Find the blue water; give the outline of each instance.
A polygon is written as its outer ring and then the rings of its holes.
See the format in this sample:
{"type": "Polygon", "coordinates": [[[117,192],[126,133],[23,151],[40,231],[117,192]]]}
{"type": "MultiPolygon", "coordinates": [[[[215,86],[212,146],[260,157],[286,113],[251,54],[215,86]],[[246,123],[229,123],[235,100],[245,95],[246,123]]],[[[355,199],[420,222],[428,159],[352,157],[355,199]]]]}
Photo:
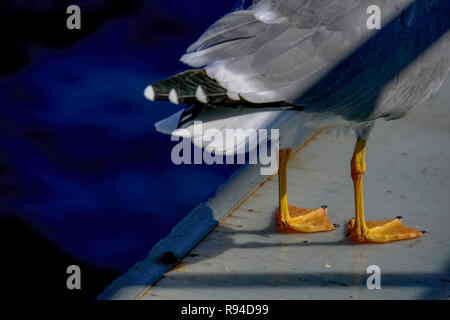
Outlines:
{"type": "Polygon", "coordinates": [[[0,79],[0,165],[9,169],[9,173],[0,177],[4,192],[1,196],[0,214],[18,216],[69,254],[98,267],[119,270],[124,270],[146,254],[157,241],[169,233],[171,228],[230,175],[238,167],[227,165],[191,165],[175,166],[170,159],[170,152],[175,143],[168,136],[157,133],[154,128],[155,122],[177,111],[181,108],[166,102],[152,103],[144,99],[143,89],[152,82],[188,68],[177,61],[185,50],[211,23],[233,8],[236,0],[224,1],[193,0],[189,1],[166,0],[162,1],[146,1],[138,11],[108,22],[94,33],[67,48],[54,50],[39,46],[30,48],[31,62],[23,69],[5,78],[0,79]],[[159,24],[163,20],[170,23],[159,24]]]}

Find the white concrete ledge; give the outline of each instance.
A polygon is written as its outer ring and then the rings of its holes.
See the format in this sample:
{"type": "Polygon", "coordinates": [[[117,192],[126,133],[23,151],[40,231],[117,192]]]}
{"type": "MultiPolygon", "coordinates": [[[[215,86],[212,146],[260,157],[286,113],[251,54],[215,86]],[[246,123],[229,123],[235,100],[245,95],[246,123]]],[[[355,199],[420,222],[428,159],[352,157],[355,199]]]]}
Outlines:
{"type": "MultiPolygon", "coordinates": [[[[167,272],[173,268],[174,264],[165,264],[161,262],[161,257],[168,252],[172,253],[179,259],[183,258],[187,253],[209,233],[213,230],[222,219],[235,208],[254,190],[269,177],[260,175],[260,165],[246,165],[238,169],[223,185],[219,186],[214,195],[205,202],[200,204],[175,226],[167,237],[159,241],[152,249],[145,260],[137,263],[128,272],[117,279],[103,292],[99,295],[98,299],[116,299],[121,300],[138,299],[167,272]]],[[[314,131],[310,129],[305,129],[303,138],[297,142],[296,149],[314,135],[314,131]]]]}

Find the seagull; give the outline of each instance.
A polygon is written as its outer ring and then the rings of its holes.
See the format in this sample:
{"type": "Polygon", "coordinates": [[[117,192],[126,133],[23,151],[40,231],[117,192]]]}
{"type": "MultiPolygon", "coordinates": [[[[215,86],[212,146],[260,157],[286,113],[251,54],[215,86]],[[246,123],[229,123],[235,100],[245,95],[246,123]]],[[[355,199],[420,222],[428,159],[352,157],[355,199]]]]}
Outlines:
{"type": "Polygon", "coordinates": [[[351,163],[351,175],[354,187],[355,216],[347,225],[349,239],[355,243],[379,243],[418,238],[423,233],[403,225],[401,216],[390,220],[365,221],[362,179],[366,171],[365,156],[366,143],[377,119],[391,120],[400,119],[419,106],[439,90],[450,69],[450,0],[254,0],[250,6],[239,8],[225,15],[207,29],[180,59],[192,69],[147,86],[143,94],[151,101],[166,101],[185,106],[181,111],[155,124],[158,131],[169,134],[182,136],[187,131],[194,135],[193,143],[216,153],[232,154],[243,141],[238,141],[230,148],[196,137],[193,128],[195,121],[202,121],[204,126],[222,131],[228,128],[258,129],[280,128],[278,159],[279,206],[275,216],[275,224],[281,232],[297,232],[306,233],[330,231],[336,228],[327,218],[327,205],[313,210],[287,205],[287,167],[292,148],[305,127],[349,129],[356,134],[356,142],[351,163]],[[374,19],[380,19],[379,29],[368,23],[374,19]]]}

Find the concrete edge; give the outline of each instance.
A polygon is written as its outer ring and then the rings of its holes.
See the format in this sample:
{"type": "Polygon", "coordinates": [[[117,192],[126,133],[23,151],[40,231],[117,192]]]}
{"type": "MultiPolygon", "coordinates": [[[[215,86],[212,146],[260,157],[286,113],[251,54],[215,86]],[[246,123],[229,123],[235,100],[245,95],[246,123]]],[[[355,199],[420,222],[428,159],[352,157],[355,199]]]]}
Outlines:
{"type": "MultiPolygon", "coordinates": [[[[256,189],[270,177],[260,175],[260,165],[244,165],[234,173],[220,186],[216,190],[213,196],[198,205],[174,227],[169,235],[158,242],[150,251],[148,255],[144,260],[137,263],[105,289],[96,299],[102,300],[134,300],[139,299],[158,282],[165,273],[169,271],[184,257],[205,237],[214,230],[218,223],[236,208],[256,189]],[[161,257],[167,252],[172,252],[179,260],[173,264],[165,264],[161,262],[161,257]]],[[[297,142],[293,149],[298,152],[318,135],[321,131],[316,131],[309,129],[305,129],[301,140],[297,142]]]]}

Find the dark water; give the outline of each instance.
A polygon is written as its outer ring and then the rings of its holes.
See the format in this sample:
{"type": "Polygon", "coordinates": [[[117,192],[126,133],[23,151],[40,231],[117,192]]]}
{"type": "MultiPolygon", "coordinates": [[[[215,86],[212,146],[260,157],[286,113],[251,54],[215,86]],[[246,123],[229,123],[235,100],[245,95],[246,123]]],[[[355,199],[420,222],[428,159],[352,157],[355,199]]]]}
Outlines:
{"type": "Polygon", "coordinates": [[[231,174],[238,166],[209,166],[205,165],[175,166],[170,159],[170,151],[174,144],[169,137],[156,132],[153,123],[181,109],[169,103],[151,103],[145,100],[142,93],[149,83],[186,69],[178,60],[188,46],[213,22],[232,8],[236,1],[182,0],[146,1],[77,1],[82,11],[82,31],[67,31],[65,24],[67,7],[72,2],[54,0],[31,4],[23,1],[2,1],[0,15],[3,44],[2,49],[6,55],[0,65],[0,216],[3,245],[7,246],[6,254],[2,254],[2,276],[13,293],[26,287],[40,286],[44,296],[75,296],[65,290],[65,270],[69,264],[78,264],[82,267],[84,288],[76,297],[94,297],[119,274],[145,255],[157,241],[169,233],[172,227],[231,174]],[[31,267],[35,272],[33,277],[24,276],[31,267]]]}

